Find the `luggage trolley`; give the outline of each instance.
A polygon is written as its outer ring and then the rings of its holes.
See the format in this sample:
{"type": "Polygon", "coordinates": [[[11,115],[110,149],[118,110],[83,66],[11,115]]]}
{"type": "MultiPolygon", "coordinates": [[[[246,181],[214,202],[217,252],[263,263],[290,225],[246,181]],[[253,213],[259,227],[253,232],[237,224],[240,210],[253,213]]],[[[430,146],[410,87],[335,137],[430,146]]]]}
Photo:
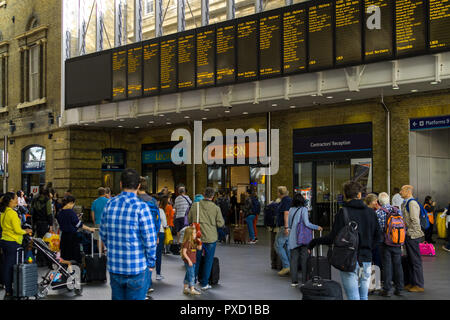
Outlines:
{"type": "Polygon", "coordinates": [[[45,298],[51,291],[57,291],[63,289],[67,289],[69,292],[72,291],[77,295],[82,295],[82,289],[80,280],[81,278],[81,273],[80,268],[75,261],[68,261],[57,259],[55,252],[51,251],[43,240],[39,238],[32,238],[33,244],[34,247],[45,255],[52,263],[52,268],[41,278],[43,279],[38,285],[38,292],[35,298],[41,299],[45,298]]]}

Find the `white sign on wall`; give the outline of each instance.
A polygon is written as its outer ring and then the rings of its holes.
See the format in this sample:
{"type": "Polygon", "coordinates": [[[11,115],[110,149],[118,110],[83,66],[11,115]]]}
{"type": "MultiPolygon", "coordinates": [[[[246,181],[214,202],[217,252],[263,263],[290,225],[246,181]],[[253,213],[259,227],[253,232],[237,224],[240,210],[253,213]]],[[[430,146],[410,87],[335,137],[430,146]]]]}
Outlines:
{"type": "Polygon", "coordinates": [[[40,194],[39,193],[39,186],[31,186],[30,189],[30,193],[34,195],[40,194]]]}

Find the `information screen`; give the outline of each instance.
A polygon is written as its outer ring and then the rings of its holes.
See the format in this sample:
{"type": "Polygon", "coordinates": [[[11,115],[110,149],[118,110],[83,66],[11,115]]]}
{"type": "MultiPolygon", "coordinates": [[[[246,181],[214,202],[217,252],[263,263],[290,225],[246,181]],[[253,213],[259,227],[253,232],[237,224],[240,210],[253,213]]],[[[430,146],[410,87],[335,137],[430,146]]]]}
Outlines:
{"type": "Polygon", "coordinates": [[[429,4],[430,10],[429,14],[430,18],[430,47],[433,51],[440,50],[446,50],[450,49],[450,1],[446,0],[429,0],[429,4]]]}
{"type": "Polygon", "coordinates": [[[361,14],[362,4],[360,0],[337,0],[335,4],[336,48],[336,65],[338,66],[352,64],[357,64],[362,62],[362,31],[361,14]]]}
{"type": "Polygon", "coordinates": [[[407,55],[424,52],[426,48],[426,7],[425,0],[395,0],[396,16],[396,52],[398,56],[407,55]]]}
{"type": "Polygon", "coordinates": [[[159,58],[160,57],[159,48],[160,47],[159,42],[155,42],[151,43],[145,43],[143,46],[143,62],[144,74],[143,89],[144,95],[151,95],[155,94],[159,92],[160,63],[159,58]]]}
{"type": "Polygon", "coordinates": [[[113,100],[121,100],[127,98],[126,88],[127,72],[126,68],[127,58],[127,50],[124,48],[113,51],[112,56],[112,68],[113,96],[113,100]]]}
{"type": "Polygon", "coordinates": [[[197,54],[196,58],[197,62],[197,87],[202,87],[211,86],[215,84],[215,41],[216,35],[214,29],[210,30],[203,30],[196,35],[197,41],[197,54]]]}
{"type": "Polygon", "coordinates": [[[393,18],[392,5],[390,0],[366,0],[365,3],[365,15],[364,13],[366,23],[365,26],[365,61],[369,61],[392,58],[393,54],[393,18]]]}
{"type": "Polygon", "coordinates": [[[111,78],[112,73],[111,66],[111,51],[106,51],[92,56],[85,56],[71,60],[66,61],[66,81],[65,90],[66,108],[76,107],[88,103],[92,104],[101,102],[111,100],[112,91],[111,78]]]}
{"type": "Polygon", "coordinates": [[[273,76],[281,74],[281,32],[282,18],[281,11],[261,18],[259,25],[259,49],[260,57],[259,55],[260,67],[260,76],[264,77],[273,76]]]}
{"type": "Polygon", "coordinates": [[[224,84],[231,83],[235,81],[236,71],[236,42],[235,33],[236,29],[235,25],[230,25],[216,28],[217,35],[216,36],[216,47],[217,67],[216,71],[217,79],[217,84],[224,84]]]}
{"type": "Polygon", "coordinates": [[[306,48],[306,8],[297,8],[283,13],[283,70],[284,74],[287,74],[306,70],[306,59],[307,55],[306,48]]]}
{"type": "Polygon", "coordinates": [[[162,93],[167,93],[175,91],[177,87],[177,67],[176,69],[177,61],[176,55],[177,49],[177,39],[169,39],[167,40],[161,41],[160,48],[160,63],[161,67],[160,72],[160,88],[162,93]]]}
{"type": "Polygon", "coordinates": [[[333,62],[334,58],[333,51],[333,28],[332,24],[333,20],[333,6],[331,2],[326,2],[309,7],[309,50],[309,68],[311,71],[319,69],[329,68],[333,67],[333,62]]]}
{"type": "Polygon", "coordinates": [[[128,98],[134,98],[142,96],[142,46],[138,46],[140,47],[129,48],[128,51],[128,98]]]}
{"type": "Polygon", "coordinates": [[[237,47],[238,51],[237,58],[238,63],[237,70],[238,70],[237,79],[239,81],[246,81],[257,78],[258,72],[258,43],[257,39],[258,23],[258,19],[252,19],[238,23],[237,28],[237,47]]]}
{"type": "Polygon", "coordinates": [[[178,89],[190,89],[195,88],[195,69],[196,65],[195,54],[195,34],[188,34],[179,37],[178,40],[178,89]]]}

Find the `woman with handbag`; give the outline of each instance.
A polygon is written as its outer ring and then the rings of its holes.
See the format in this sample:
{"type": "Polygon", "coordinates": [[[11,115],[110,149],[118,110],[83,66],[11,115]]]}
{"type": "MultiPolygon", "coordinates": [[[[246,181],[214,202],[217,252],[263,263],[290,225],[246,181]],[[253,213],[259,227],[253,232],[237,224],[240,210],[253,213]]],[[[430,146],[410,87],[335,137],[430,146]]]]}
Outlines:
{"type": "Polygon", "coordinates": [[[290,251],[290,264],[291,286],[296,288],[298,285],[298,264],[300,259],[302,274],[302,285],[306,283],[308,251],[307,246],[312,239],[313,230],[317,230],[321,231],[322,227],[310,223],[308,216],[308,210],[306,206],[306,201],[300,193],[294,194],[292,206],[289,211],[288,221],[289,223],[289,237],[288,244],[290,251]]]}

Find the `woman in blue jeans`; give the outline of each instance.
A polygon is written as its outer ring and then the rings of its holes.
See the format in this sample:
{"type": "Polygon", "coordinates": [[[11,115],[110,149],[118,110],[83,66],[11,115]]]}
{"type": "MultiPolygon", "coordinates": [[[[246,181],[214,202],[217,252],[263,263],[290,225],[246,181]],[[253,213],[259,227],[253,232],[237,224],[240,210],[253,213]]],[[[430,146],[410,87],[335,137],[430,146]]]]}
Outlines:
{"type": "Polygon", "coordinates": [[[163,204],[167,204],[168,200],[168,196],[164,196],[158,200],[158,204],[160,213],[160,222],[161,220],[160,229],[158,235],[158,242],[156,252],[156,280],[162,280],[165,278],[161,275],[162,253],[164,247],[165,233],[165,229],[169,227],[168,226],[166,217],[164,209],[163,204]]]}
{"type": "Polygon", "coordinates": [[[253,206],[252,197],[254,197],[253,192],[251,189],[247,189],[246,194],[246,196],[244,206],[242,209],[248,229],[249,235],[249,244],[254,244],[256,243],[254,225],[253,221],[255,220],[256,216],[255,212],[253,212],[253,206]]]}

